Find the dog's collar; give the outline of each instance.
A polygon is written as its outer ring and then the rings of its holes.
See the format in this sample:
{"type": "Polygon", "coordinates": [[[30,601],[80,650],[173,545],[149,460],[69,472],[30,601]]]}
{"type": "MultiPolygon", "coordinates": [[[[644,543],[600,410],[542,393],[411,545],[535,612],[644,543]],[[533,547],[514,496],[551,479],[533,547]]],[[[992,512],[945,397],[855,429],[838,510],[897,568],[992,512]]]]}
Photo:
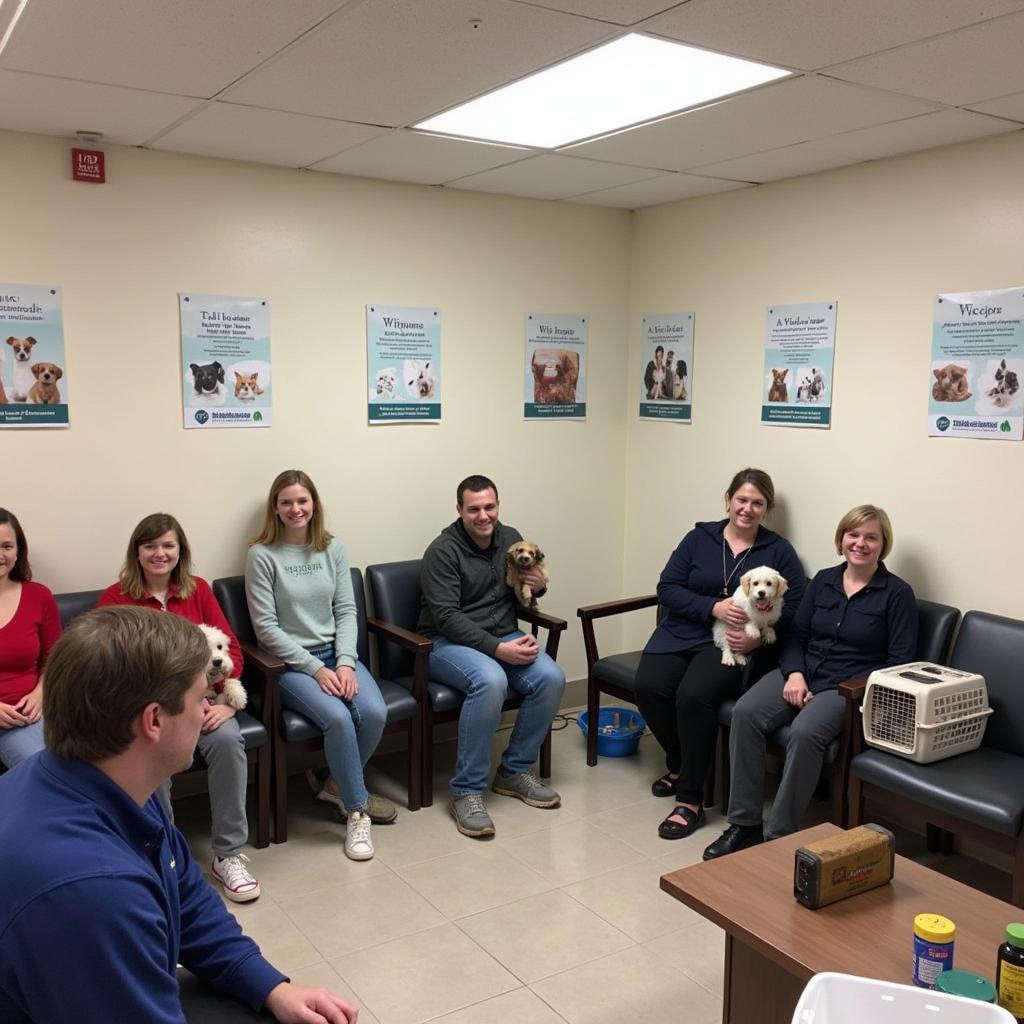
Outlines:
{"type": "Polygon", "coordinates": [[[773,611],[774,605],[773,603],[759,604],[755,602],[755,606],[759,612],[765,613],[769,613],[773,611]]]}

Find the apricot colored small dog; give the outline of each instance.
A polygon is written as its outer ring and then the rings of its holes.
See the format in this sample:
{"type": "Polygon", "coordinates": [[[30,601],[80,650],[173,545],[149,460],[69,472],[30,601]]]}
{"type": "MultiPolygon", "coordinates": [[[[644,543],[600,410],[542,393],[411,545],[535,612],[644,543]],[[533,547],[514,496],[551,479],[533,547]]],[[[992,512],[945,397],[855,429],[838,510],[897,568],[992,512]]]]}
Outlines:
{"type": "Polygon", "coordinates": [[[229,638],[219,629],[206,623],[198,625],[206,638],[210,648],[210,659],[207,669],[208,686],[206,696],[213,704],[225,704],[237,710],[243,710],[247,702],[247,693],[239,680],[230,677],[234,664],[229,652],[229,638]]]}
{"type": "Polygon", "coordinates": [[[60,404],[61,398],[57,382],[63,375],[62,369],[55,364],[48,362],[39,362],[31,365],[31,371],[36,381],[29,391],[28,399],[30,403],[45,405],[46,404],[60,404]]]}
{"type": "Polygon", "coordinates": [[[521,541],[511,545],[506,554],[506,582],[514,590],[518,603],[525,607],[537,608],[537,600],[532,587],[522,581],[521,573],[526,570],[535,569],[542,575],[546,586],[550,576],[545,565],[545,557],[538,545],[530,541],[521,541]]]}

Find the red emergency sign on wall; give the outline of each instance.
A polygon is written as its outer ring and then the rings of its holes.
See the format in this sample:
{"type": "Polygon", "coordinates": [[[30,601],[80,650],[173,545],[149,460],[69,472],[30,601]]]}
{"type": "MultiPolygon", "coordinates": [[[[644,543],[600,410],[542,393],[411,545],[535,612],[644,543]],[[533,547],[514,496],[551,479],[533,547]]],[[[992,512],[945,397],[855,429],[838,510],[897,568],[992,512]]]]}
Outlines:
{"type": "Polygon", "coordinates": [[[105,155],[102,151],[77,148],[72,148],[72,166],[73,180],[97,183],[105,183],[105,155]]]}

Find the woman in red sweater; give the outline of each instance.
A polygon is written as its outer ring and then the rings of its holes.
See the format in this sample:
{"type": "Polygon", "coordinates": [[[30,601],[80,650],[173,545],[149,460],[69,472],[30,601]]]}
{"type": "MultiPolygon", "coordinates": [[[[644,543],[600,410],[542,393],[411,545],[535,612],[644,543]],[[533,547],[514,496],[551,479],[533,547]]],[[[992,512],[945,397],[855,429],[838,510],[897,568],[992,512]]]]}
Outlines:
{"type": "Polygon", "coordinates": [[[43,674],[47,655],[61,633],[60,617],[52,594],[47,587],[32,581],[27,542],[20,524],[13,513],[0,508],[0,760],[8,769],[44,747],[42,717],[43,674]]]}
{"type": "MultiPolygon", "coordinates": [[[[171,515],[158,513],[145,517],[133,531],[118,581],[106,589],[101,596],[98,605],[134,605],[179,615],[194,623],[215,626],[229,637],[234,679],[241,675],[243,661],[240,646],[206,580],[192,574],[190,547],[178,521],[171,515]]],[[[208,786],[211,804],[213,860],[211,872],[224,888],[225,897],[241,903],[258,898],[261,886],[246,868],[248,859],[241,851],[249,835],[246,813],[247,763],[244,744],[233,710],[229,705],[207,703],[197,749],[208,767],[208,786]]],[[[170,817],[169,781],[158,792],[170,817]]]]}

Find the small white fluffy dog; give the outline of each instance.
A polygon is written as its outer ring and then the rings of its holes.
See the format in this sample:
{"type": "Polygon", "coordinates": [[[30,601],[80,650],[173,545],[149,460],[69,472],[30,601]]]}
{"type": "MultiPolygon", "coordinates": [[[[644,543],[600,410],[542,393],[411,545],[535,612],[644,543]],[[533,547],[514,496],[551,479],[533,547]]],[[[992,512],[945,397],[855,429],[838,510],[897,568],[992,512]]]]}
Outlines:
{"type": "MultiPolygon", "coordinates": [[[[752,638],[760,638],[763,644],[773,644],[776,640],[776,633],[773,627],[780,617],[784,595],[788,588],[787,580],[771,567],[760,566],[745,573],[732,597],[734,604],[747,614],[748,621],[742,630],[752,638]]],[[[724,666],[745,665],[747,661],[746,655],[732,651],[728,644],[726,634],[730,627],[726,623],[716,620],[713,626],[714,644],[722,650],[721,661],[724,666]]]]}
{"type": "Polygon", "coordinates": [[[247,702],[247,693],[239,680],[230,677],[234,664],[229,651],[229,639],[222,630],[207,624],[200,624],[199,627],[206,638],[210,648],[210,659],[207,669],[207,698],[215,704],[225,704],[237,710],[243,709],[247,702]]]}

